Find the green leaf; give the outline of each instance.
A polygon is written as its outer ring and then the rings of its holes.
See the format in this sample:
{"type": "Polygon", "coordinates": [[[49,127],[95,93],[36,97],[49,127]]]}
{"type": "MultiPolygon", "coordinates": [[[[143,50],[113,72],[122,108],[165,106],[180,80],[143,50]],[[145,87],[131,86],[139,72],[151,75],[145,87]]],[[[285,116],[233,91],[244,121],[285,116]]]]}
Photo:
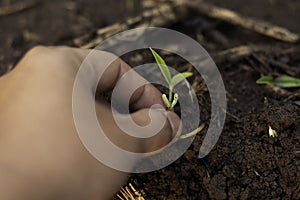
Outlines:
{"type": "Polygon", "coordinates": [[[282,76],[275,79],[271,76],[264,76],[262,77],[255,82],[258,84],[263,84],[274,85],[279,87],[286,88],[300,87],[300,79],[298,78],[293,77],[289,76],[282,76]]]}
{"type": "Polygon", "coordinates": [[[159,68],[160,68],[161,72],[163,75],[168,84],[172,83],[171,82],[171,75],[169,70],[164,60],[151,48],[150,47],[151,52],[155,59],[157,64],[158,64],[159,68]]]}
{"type": "Polygon", "coordinates": [[[274,84],[274,78],[271,76],[263,76],[255,82],[258,84],[266,84],[271,85],[269,84],[274,84]]]}
{"type": "Polygon", "coordinates": [[[191,72],[185,72],[177,74],[173,77],[172,76],[171,83],[170,85],[172,85],[170,86],[174,88],[175,86],[176,85],[187,78],[193,75],[193,73],[191,72]]]}
{"type": "Polygon", "coordinates": [[[276,86],[282,87],[283,88],[287,88],[300,87],[300,79],[298,78],[293,77],[289,76],[283,76],[276,78],[274,82],[276,86]]]}

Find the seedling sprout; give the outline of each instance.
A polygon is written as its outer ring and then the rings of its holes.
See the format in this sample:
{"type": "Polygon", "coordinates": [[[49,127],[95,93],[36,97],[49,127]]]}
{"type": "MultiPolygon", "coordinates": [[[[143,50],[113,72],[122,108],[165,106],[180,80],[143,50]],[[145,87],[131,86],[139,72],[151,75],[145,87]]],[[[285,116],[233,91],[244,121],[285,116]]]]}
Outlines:
{"type": "MultiPolygon", "coordinates": [[[[193,101],[192,92],[190,85],[186,79],[187,78],[192,76],[194,74],[191,72],[185,72],[179,73],[175,75],[172,77],[167,65],[161,56],[151,48],[150,47],[151,52],[155,59],[163,76],[169,87],[169,92],[168,99],[166,94],[162,94],[162,99],[165,105],[168,109],[168,110],[172,110],[178,101],[179,96],[176,92],[173,97],[173,90],[175,86],[181,82],[184,82],[186,86],[187,86],[189,90],[189,94],[191,98],[191,101],[193,101]]],[[[179,139],[185,139],[193,136],[202,131],[205,126],[202,124],[196,129],[190,132],[180,136],[179,139]]]]}
{"type": "Polygon", "coordinates": [[[272,137],[277,137],[277,132],[273,129],[271,128],[273,127],[269,126],[269,136],[272,137]]]}
{"type": "Polygon", "coordinates": [[[184,72],[177,74],[172,77],[167,65],[166,64],[162,57],[151,48],[150,47],[151,52],[155,59],[163,76],[169,87],[169,92],[168,99],[166,94],[162,94],[162,99],[166,107],[170,110],[174,108],[174,107],[177,103],[179,98],[177,93],[176,92],[173,97],[173,91],[173,90],[176,85],[183,81],[184,81],[186,85],[189,88],[190,92],[191,90],[190,86],[186,79],[187,78],[192,76],[194,74],[191,72],[184,72]]]}
{"type": "Polygon", "coordinates": [[[255,82],[258,84],[264,84],[276,86],[284,88],[291,88],[300,87],[300,79],[298,78],[293,77],[289,76],[281,76],[277,78],[275,78],[272,76],[263,76],[255,82]]]}

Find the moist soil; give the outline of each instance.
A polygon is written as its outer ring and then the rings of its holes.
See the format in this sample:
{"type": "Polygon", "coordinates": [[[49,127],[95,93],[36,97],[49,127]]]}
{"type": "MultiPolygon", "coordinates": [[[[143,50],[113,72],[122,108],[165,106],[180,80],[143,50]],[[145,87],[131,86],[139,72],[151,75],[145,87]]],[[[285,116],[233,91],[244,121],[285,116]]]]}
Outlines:
{"type": "MultiPolygon", "coordinates": [[[[199,149],[203,141],[210,118],[210,105],[209,94],[199,74],[188,80],[192,83],[198,80],[200,87],[196,90],[201,112],[201,123],[205,124],[206,128],[196,136],[191,146],[182,157],[166,168],[150,173],[132,175],[131,179],[144,194],[146,199],[300,199],[300,89],[280,89],[270,86],[258,85],[254,82],[262,75],[291,75],[300,78],[300,43],[290,44],[277,41],[238,27],[191,13],[191,16],[171,27],[198,40],[213,57],[219,52],[234,47],[244,45],[256,45],[267,46],[266,50],[254,53],[237,60],[223,59],[217,61],[217,65],[222,75],[227,95],[227,116],[225,126],[218,142],[208,156],[202,159],[197,158],[199,149]],[[278,132],[278,137],[273,138],[269,136],[268,129],[269,125],[278,132]]],[[[0,45],[0,75],[8,72],[29,48],[38,44],[51,45],[72,45],[72,39],[81,35],[92,32],[101,27],[122,20],[126,17],[140,13],[142,9],[141,1],[135,1],[137,7],[129,11],[125,4],[116,0],[108,1],[83,0],[73,1],[45,0],[34,8],[12,15],[0,17],[0,37],[2,41],[0,45]]],[[[243,14],[265,20],[287,28],[292,31],[300,33],[299,21],[300,17],[300,2],[293,0],[284,1],[274,0],[254,0],[250,2],[226,0],[212,0],[214,4],[232,9],[243,14]]],[[[143,52],[123,57],[131,66],[153,61],[151,54],[143,52]]],[[[166,57],[167,63],[180,71],[184,71],[181,58],[170,55],[166,57]]],[[[1,1],[3,7],[5,1],[1,1]]]]}

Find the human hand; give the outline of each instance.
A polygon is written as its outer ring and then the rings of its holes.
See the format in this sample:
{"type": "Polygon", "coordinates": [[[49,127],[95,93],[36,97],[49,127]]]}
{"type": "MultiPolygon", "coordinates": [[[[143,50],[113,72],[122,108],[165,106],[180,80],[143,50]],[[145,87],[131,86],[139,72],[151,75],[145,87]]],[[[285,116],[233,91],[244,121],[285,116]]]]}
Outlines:
{"type": "MultiPolygon", "coordinates": [[[[13,71],[0,78],[0,194],[0,199],[14,200],[19,199],[73,199],[107,199],[112,198],[126,180],[127,174],[112,169],[102,164],[91,156],[81,143],[74,124],[72,112],[72,90],[76,74],[81,63],[91,51],[65,47],[36,47],[29,51],[19,63],[13,71]]],[[[115,123],[112,116],[110,104],[103,99],[98,99],[95,106],[98,120],[104,130],[109,130],[108,138],[121,148],[135,152],[147,152],[156,150],[166,145],[172,138],[179,128],[180,120],[175,113],[168,111],[168,119],[159,133],[148,139],[141,139],[133,138],[123,133],[115,123]]],[[[153,85],[147,84],[136,91],[131,99],[130,106],[135,112],[123,117],[131,118],[138,124],[142,126],[150,123],[149,108],[154,104],[164,105],[161,99],[161,94],[153,85]]],[[[109,93],[119,79],[130,67],[118,58],[105,72],[99,82],[97,91],[109,93]]],[[[99,50],[97,57],[101,60],[106,60],[114,55],[99,50]]],[[[163,114],[158,111],[153,116],[163,114]]],[[[134,78],[128,85],[134,84],[134,78]]],[[[100,62],[98,68],[104,67],[100,62]]],[[[142,78],[136,74],[137,79],[142,78]]]]}

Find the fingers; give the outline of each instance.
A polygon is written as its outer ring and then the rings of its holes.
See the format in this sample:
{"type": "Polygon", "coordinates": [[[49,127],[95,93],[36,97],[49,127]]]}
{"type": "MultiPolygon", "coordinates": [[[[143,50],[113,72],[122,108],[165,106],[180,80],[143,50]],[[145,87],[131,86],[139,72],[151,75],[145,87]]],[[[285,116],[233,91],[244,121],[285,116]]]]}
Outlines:
{"type": "MultiPolygon", "coordinates": [[[[154,104],[164,105],[162,100],[160,91],[150,84],[142,77],[138,73],[134,72],[129,74],[124,77],[124,74],[131,70],[132,68],[122,60],[113,54],[108,52],[96,50],[89,50],[66,47],[48,47],[38,46],[30,50],[21,61],[21,65],[26,67],[25,72],[30,68],[38,68],[39,73],[41,70],[47,74],[49,74],[51,70],[57,73],[63,74],[64,72],[70,76],[75,76],[79,68],[85,68],[85,78],[84,82],[92,80],[96,82],[101,77],[96,87],[98,92],[105,92],[110,93],[123,76],[120,84],[123,92],[125,92],[137,87],[137,85],[144,85],[136,89],[136,90],[131,97],[129,103],[132,110],[136,110],[150,107],[154,104]]],[[[124,103],[124,96],[121,92],[118,96],[119,103],[124,103]]]]}
{"type": "MultiPolygon", "coordinates": [[[[59,67],[60,68],[64,65],[72,65],[64,67],[78,70],[83,61],[86,65],[82,66],[88,68],[85,78],[92,78],[101,76],[96,89],[100,92],[111,92],[118,83],[121,87],[121,91],[118,95],[118,101],[122,102],[124,101],[123,97],[126,92],[138,85],[143,85],[134,92],[130,99],[130,105],[133,110],[137,111],[131,115],[127,115],[124,119],[125,124],[130,117],[138,124],[143,126],[151,121],[149,117],[149,109],[152,105],[157,104],[164,105],[161,99],[161,93],[154,86],[150,84],[136,72],[132,71],[131,67],[122,60],[110,53],[102,51],[94,50],[92,51],[66,47],[36,47],[28,53],[28,57],[31,59],[38,57],[42,60],[47,59],[47,62],[51,62],[58,66],[61,60],[64,64],[59,67]],[[130,71],[132,73],[126,73],[130,71]]],[[[102,123],[105,128],[106,126],[106,131],[113,141],[121,147],[132,151],[136,150],[137,146],[139,151],[151,150],[159,148],[168,143],[174,134],[174,130],[178,129],[180,123],[177,115],[172,112],[167,112],[168,118],[159,133],[152,137],[145,139],[134,138],[124,133],[120,134],[122,131],[114,121],[110,110],[110,106],[103,101],[97,101],[96,104],[97,112],[100,124],[102,123]],[[131,145],[134,149],[129,149],[131,145]]],[[[153,115],[151,117],[155,119],[163,116],[162,111],[153,111],[153,115]]],[[[55,70],[57,71],[58,67],[56,67],[55,70]]],[[[68,69],[66,72],[69,73],[68,69]]],[[[27,60],[29,63],[29,58],[27,60]]]]}
{"type": "MultiPolygon", "coordinates": [[[[138,85],[143,85],[136,90],[131,97],[129,102],[132,109],[137,111],[130,116],[137,124],[146,122],[147,120],[152,121],[149,117],[149,109],[152,105],[157,104],[164,106],[161,97],[160,91],[150,84],[142,77],[139,74],[132,70],[130,66],[113,54],[107,52],[95,50],[84,50],[75,48],[63,47],[38,47],[31,50],[27,55],[27,65],[30,65],[31,61],[29,60],[39,59],[38,64],[43,64],[50,63],[52,66],[41,66],[41,68],[54,68],[55,72],[59,71],[59,74],[66,73],[63,77],[64,82],[60,82],[56,84],[65,84],[66,76],[71,72],[68,70],[63,72],[62,67],[74,69],[78,70],[83,61],[83,68],[87,67],[87,72],[85,78],[98,78],[100,74],[101,77],[96,87],[97,91],[102,92],[111,92],[118,83],[121,88],[121,92],[118,95],[118,101],[122,102],[125,101],[124,97],[126,92],[138,85]]],[[[157,148],[167,143],[170,139],[175,129],[178,129],[179,123],[179,119],[175,113],[168,112],[167,116],[169,117],[162,129],[157,135],[147,139],[139,139],[138,141],[127,135],[123,139],[135,144],[142,144],[143,142],[150,141],[149,145],[149,149],[157,148]],[[174,122],[172,127],[172,122],[174,122]]],[[[111,133],[118,132],[118,133],[122,132],[113,121],[112,116],[107,114],[103,115],[98,116],[103,119],[104,124],[111,133]],[[114,126],[113,130],[108,125],[106,124],[114,126]]],[[[107,105],[103,102],[98,102],[96,107],[101,108],[108,114],[110,110],[110,105],[107,105]]],[[[162,115],[162,111],[153,112],[153,118],[157,118],[162,115]]],[[[69,76],[73,76],[76,74],[72,72],[69,76]]],[[[119,139],[115,138],[116,142],[118,143],[119,139]]]]}
{"type": "Polygon", "coordinates": [[[118,83],[118,92],[116,97],[121,103],[126,101],[126,94],[136,88],[131,97],[129,102],[130,106],[133,110],[138,110],[144,108],[150,108],[152,105],[157,104],[164,106],[161,97],[161,92],[136,72],[132,70],[130,66],[126,64],[123,60],[117,59],[113,64],[108,67],[107,71],[105,71],[98,85],[98,89],[102,90],[101,89],[102,85],[109,85],[115,87],[118,83]],[[111,79],[107,78],[109,77],[114,77],[111,79]]]}
{"type": "Polygon", "coordinates": [[[92,75],[97,75],[94,77],[98,78],[101,77],[98,83],[97,88],[97,92],[103,92],[110,93],[114,89],[117,84],[121,87],[117,96],[119,103],[124,103],[125,101],[124,97],[127,92],[136,88],[135,92],[132,95],[129,102],[131,109],[136,110],[144,108],[150,108],[152,105],[157,104],[164,106],[163,102],[161,98],[161,92],[136,72],[131,70],[133,69],[129,65],[119,58],[113,54],[107,52],[95,50],[88,52],[85,50],[80,50],[76,49],[77,52],[81,54],[86,54],[86,58],[84,62],[84,67],[90,67],[94,73],[88,72],[92,75]]]}
{"type": "Polygon", "coordinates": [[[150,152],[158,150],[162,148],[168,144],[177,134],[180,129],[180,119],[177,114],[171,111],[153,110],[152,111],[151,118],[153,119],[150,119],[149,114],[150,110],[148,109],[144,109],[136,112],[131,115],[131,116],[136,123],[141,126],[144,126],[150,123],[155,123],[155,118],[160,118],[161,116],[166,117],[166,120],[163,126],[159,132],[153,136],[149,138],[143,139],[142,144],[143,142],[143,151],[146,152],[150,152]]]}
{"type": "Polygon", "coordinates": [[[174,112],[152,109],[150,115],[150,109],[142,109],[137,111],[130,115],[122,115],[120,124],[115,123],[112,113],[108,104],[102,102],[96,104],[96,110],[99,123],[104,133],[109,139],[112,142],[121,148],[132,152],[143,153],[155,151],[163,147],[169,143],[172,139],[180,130],[180,119],[174,112]],[[147,138],[141,138],[146,134],[152,131],[145,128],[143,128],[153,122],[155,127],[155,119],[159,119],[160,122],[162,118],[165,118],[163,125],[159,131],[154,136],[147,138]],[[133,137],[123,132],[122,127],[127,125],[131,119],[135,122],[135,126],[139,126],[146,130],[134,134],[138,137],[133,137]]]}

